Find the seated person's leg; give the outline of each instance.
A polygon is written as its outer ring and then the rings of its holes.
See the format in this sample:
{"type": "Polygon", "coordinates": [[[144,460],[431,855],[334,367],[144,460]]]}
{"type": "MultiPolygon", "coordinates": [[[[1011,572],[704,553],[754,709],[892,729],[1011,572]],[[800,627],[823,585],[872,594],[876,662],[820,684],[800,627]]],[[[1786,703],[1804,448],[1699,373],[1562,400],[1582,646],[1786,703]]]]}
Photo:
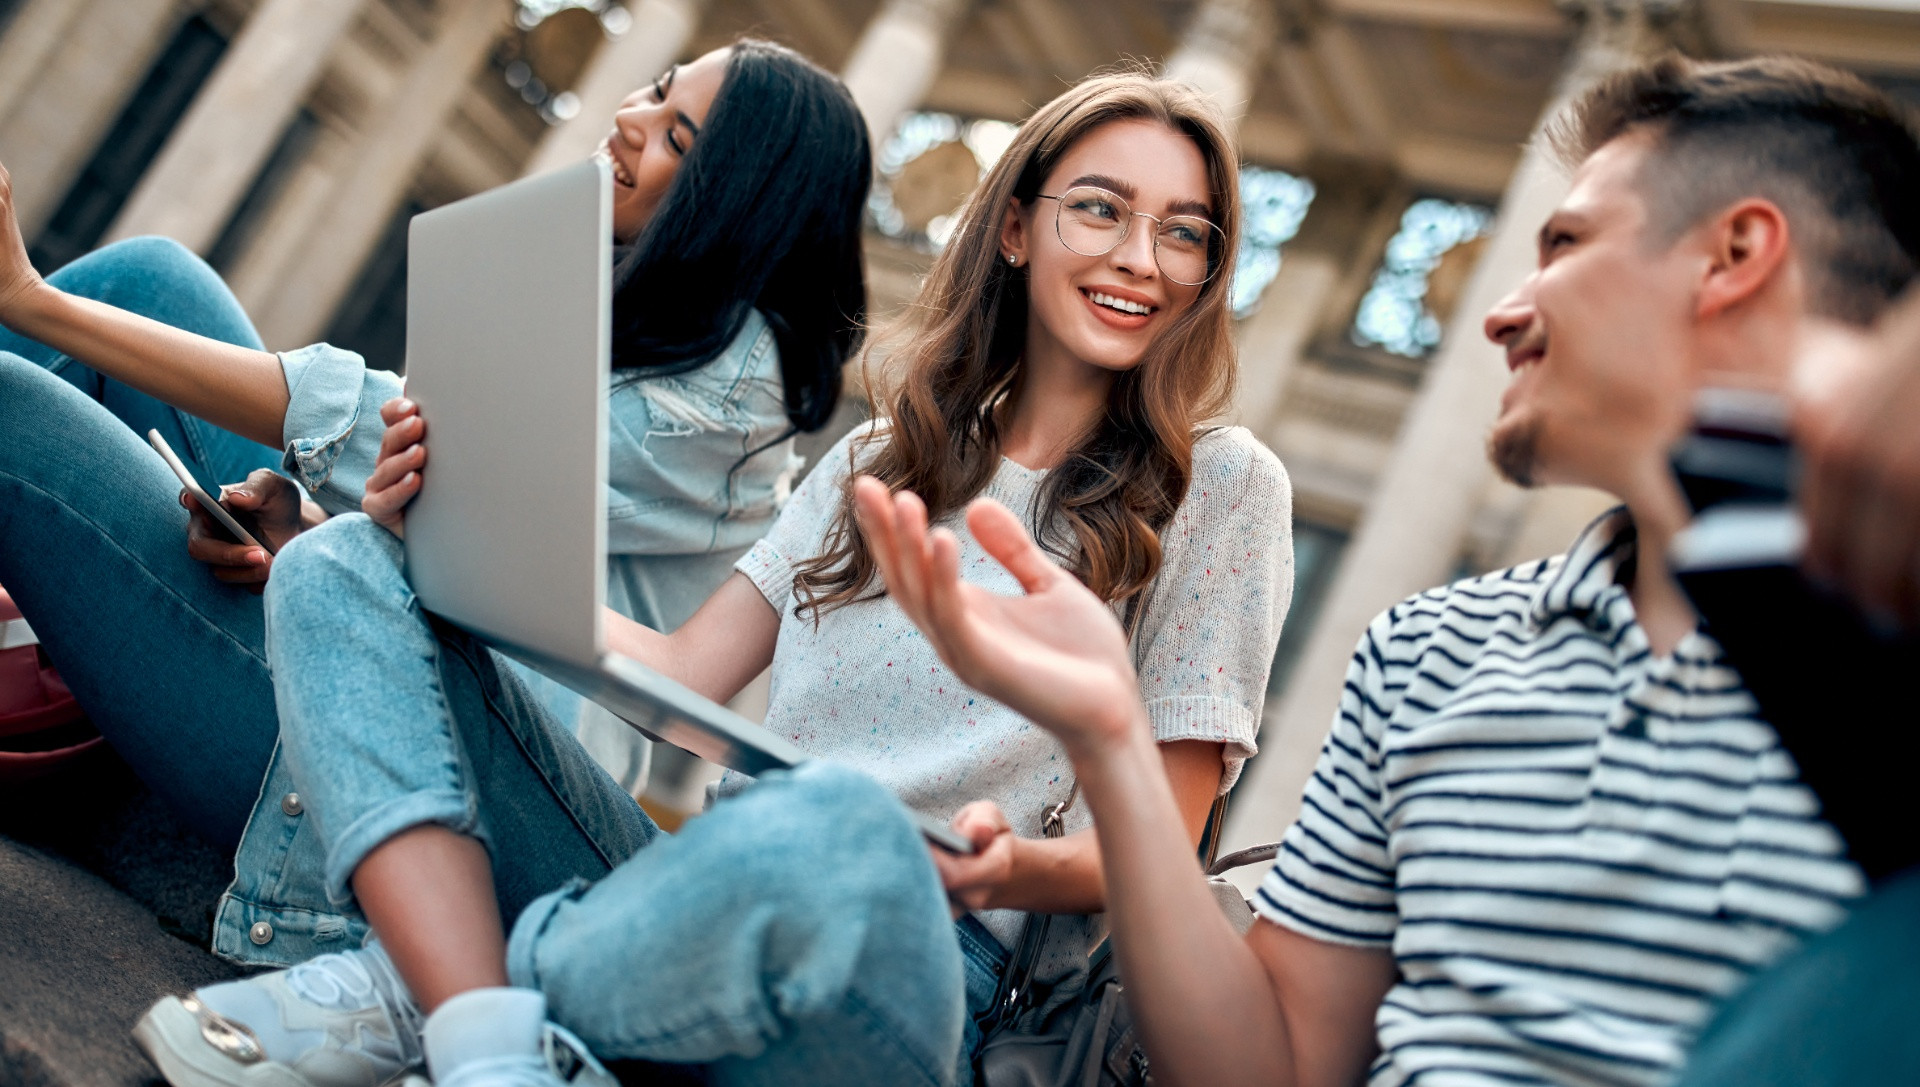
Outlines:
{"type": "MultiPolygon", "coordinates": [[[[114,243],[74,260],[48,277],[48,283],[70,294],[100,301],[172,326],[232,344],[263,350],[259,334],[221,277],[199,257],[170,238],[142,237],[114,243]]],[[[280,452],[232,434],[101,375],[81,363],[0,326],[0,351],[10,351],[50,370],[103,405],[144,439],[148,429],[158,429],[180,456],[194,461],[220,482],[239,482],[257,467],[278,468],[280,452]]]]}
{"type": "Polygon", "coordinates": [[[187,513],[178,505],[179,482],[149,447],[98,404],[29,361],[0,351],[0,576],[93,722],[142,777],[202,835],[227,847],[237,842],[262,780],[277,730],[258,597],[221,583],[186,553],[187,513]]]}
{"type": "Polygon", "coordinates": [[[352,901],[354,871],[381,844],[410,828],[433,825],[484,842],[491,852],[500,908],[509,920],[533,898],[574,877],[599,878],[658,833],[634,802],[475,640],[427,619],[405,578],[401,541],[360,514],[331,519],[292,541],[277,561],[267,593],[268,637],[286,757],[328,850],[323,887],[336,906],[352,901]]]}
{"type": "MultiPolygon", "coordinates": [[[[324,871],[288,870],[282,882],[311,909],[365,907],[382,944],[196,994],[209,1009],[262,1032],[269,1059],[292,1065],[311,1058],[314,1037],[352,1038],[383,1076],[418,1058],[423,1042],[420,1007],[525,1020],[528,1006],[581,1033],[605,1056],[708,1062],[738,1082],[851,1082],[950,1081],[957,1060],[963,999],[960,954],[927,850],[893,798],[873,782],[827,767],[763,784],[694,822],[689,840],[664,839],[643,851],[654,830],[641,811],[471,638],[429,627],[401,574],[399,543],[362,517],[343,517],[305,534],[282,555],[267,595],[286,747],[307,809],[326,842],[324,871]],[[514,981],[550,988],[544,996],[457,982],[507,961],[471,931],[519,914],[514,981]],[[296,1038],[271,1028],[282,1018],[331,1026],[296,1038]],[[529,891],[567,887],[520,913],[529,891]],[[662,1015],[681,1023],[678,1041],[662,1036],[662,1015]],[[484,841],[480,882],[466,867],[484,841]],[[621,938],[596,943],[594,925],[621,938]]],[[[162,1002],[140,1028],[157,1061],[229,1061],[180,1002],[162,1002]]],[[[263,802],[248,835],[288,833],[263,802]]],[[[440,1036],[504,1037],[518,1028],[504,1023],[440,1036]]],[[[433,1038],[437,1014],[424,1024],[425,1048],[440,1062],[433,1038]]]]}
{"type": "Polygon", "coordinates": [[[1920,870],[1887,881],[1836,930],[1811,942],[1761,974],[1727,1004],[1703,1036],[1681,1080],[1681,1087],[1827,1087],[1920,1082],[1920,1034],[1913,1029],[1914,1011],[1920,1004],[1920,870]]]}
{"type": "MultiPolygon", "coordinates": [[[[316,917],[340,932],[359,926],[361,911],[381,943],[369,949],[321,955],[294,968],[201,990],[190,1001],[164,1000],[136,1027],[136,1037],[170,1078],[237,1074],[261,1054],[215,1040],[257,1038],[266,1058],[294,1070],[354,1066],[379,1083],[420,1063],[423,1013],[478,990],[524,1014],[530,997],[537,1008],[517,1024],[537,1041],[546,1014],[537,994],[507,994],[503,924],[535,897],[575,879],[602,877],[658,833],[638,806],[479,644],[465,635],[429,624],[405,579],[399,541],[360,514],[330,519],[289,544],[279,557],[266,594],[270,650],[282,729],[282,750],[301,803],[262,797],[238,852],[236,885],[249,901],[238,927],[265,925],[267,945],[253,950],[243,936],[220,943],[223,951],[264,962],[292,961],[281,933],[312,929],[316,917]],[[208,1014],[235,1021],[246,1030],[204,1030],[208,1014]]],[[[513,1036],[514,1027],[492,1024],[477,1036],[513,1036]]]]}
{"type": "Polygon", "coordinates": [[[955,1074],[964,1008],[961,953],[926,845],[892,794],[854,771],[823,763],[771,775],[641,852],[597,884],[555,891],[524,911],[513,930],[508,960],[513,982],[545,992],[553,1019],[577,1033],[602,1058],[712,1064],[711,1079],[726,1084],[945,1083],[955,1074]]]}

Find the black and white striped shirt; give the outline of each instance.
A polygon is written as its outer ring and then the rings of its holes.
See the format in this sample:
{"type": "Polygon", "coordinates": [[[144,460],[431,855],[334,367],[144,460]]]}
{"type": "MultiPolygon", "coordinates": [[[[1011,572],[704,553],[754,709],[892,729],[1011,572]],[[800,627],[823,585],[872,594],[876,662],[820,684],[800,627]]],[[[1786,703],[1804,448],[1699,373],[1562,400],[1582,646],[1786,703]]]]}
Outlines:
{"type": "Polygon", "coordinates": [[[1668,1081],[1715,1001],[1801,936],[1835,925],[1863,883],[1772,730],[1711,638],[1693,632],[1667,656],[1654,656],[1619,576],[1633,559],[1635,532],[1623,509],[1590,526],[1569,555],[1475,578],[1409,598],[1372,622],[1350,665],[1340,710],[1281,854],[1254,901],[1266,919],[1327,942],[1392,950],[1402,974],[1376,1015],[1380,1053],[1369,1082],[1378,1085],[1461,1083],[1646,1084],[1668,1081]]]}

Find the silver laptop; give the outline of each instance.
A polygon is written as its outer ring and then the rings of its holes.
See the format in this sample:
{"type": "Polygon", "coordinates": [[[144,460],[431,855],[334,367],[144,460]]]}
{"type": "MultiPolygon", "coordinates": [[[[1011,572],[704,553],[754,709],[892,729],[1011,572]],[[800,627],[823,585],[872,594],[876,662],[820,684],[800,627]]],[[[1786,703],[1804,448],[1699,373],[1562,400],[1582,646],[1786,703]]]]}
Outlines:
{"type": "MultiPolygon", "coordinates": [[[[797,746],[630,658],[607,651],[603,627],[606,563],[607,400],[611,327],[611,179],[606,165],[591,161],[504,186],[414,217],[410,225],[406,340],[407,392],[427,419],[431,482],[408,510],[405,541],[408,576],[423,606],[605,706],[644,734],[749,775],[796,765],[809,757],[797,746]]],[[[942,847],[970,853],[967,841],[936,820],[918,817],[922,832],[942,847]]]]}

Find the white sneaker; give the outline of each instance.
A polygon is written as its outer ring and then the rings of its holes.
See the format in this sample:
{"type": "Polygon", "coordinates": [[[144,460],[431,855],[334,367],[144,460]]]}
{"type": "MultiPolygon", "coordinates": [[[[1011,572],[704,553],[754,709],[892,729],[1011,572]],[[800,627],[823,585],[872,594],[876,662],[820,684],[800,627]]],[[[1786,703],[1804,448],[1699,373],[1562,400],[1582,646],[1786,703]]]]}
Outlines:
{"type": "Polygon", "coordinates": [[[577,1037],[556,1024],[548,1023],[544,1029],[540,1053],[468,1061],[436,1081],[435,1087],[619,1087],[617,1079],[594,1057],[577,1037]]]}
{"type": "Polygon", "coordinates": [[[443,1002],[425,1022],[422,1035],[428,1066],[438,1087],[616,1087],[616,1082],[575,1036],[547,1020],[547,1001],[538,990],[513,987],[495,987],[465,991],[443,1002]]]}
{"type": "Polygon", "coordinates": [[[199,989],[189,996],[163,998],[134,1026],[134,1038],[173,1087],[399,1087],[423,1064],[422,1015],[383,950],[376,944],[360,950],[324,955],[289,969],[199,989]]]}

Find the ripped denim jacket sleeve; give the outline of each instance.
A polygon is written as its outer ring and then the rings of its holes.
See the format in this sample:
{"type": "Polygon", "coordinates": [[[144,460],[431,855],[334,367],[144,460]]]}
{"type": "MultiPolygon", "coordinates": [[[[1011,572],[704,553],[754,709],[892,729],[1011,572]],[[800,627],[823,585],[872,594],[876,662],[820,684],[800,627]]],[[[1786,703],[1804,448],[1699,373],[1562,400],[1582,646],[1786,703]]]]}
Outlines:
{"type": "Polygon", "coordinates": [[[282,435],[285,443],[282,466],[330,515],[359,510],[365,484],[375,467],[385,426],[379,412],[384,403],[402,394],[403,383],[397,374],[368,368],[360,355],[322,343],[279,354],[290,397],[282,435]]]}
{"type": "Polygon", "coordinates": [[[776,339],[762,316],[753,311],[728,348],[701,367],[684,374],[635,380],[615,375],[609,402],[609,551],[613,554],[702,554],[744,547],[765,533],[797,467],[787,422],[776,339]]]}

